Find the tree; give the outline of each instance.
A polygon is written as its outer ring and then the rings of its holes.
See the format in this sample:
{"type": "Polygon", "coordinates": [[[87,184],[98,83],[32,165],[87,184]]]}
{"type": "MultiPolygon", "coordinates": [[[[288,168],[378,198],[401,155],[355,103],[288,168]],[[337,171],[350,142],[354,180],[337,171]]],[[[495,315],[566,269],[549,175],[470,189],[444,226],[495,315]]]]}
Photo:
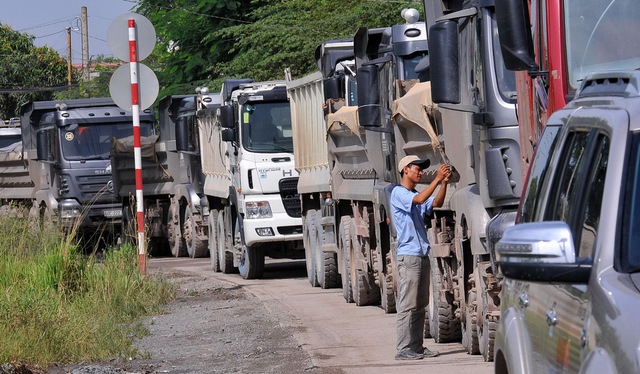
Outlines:
{"type": "Polygon", "coordinates": [[[109,97],[110,93],[109,86],[111,77],[115,70],[125,62],[116,58],[110,57],[106,57],[103,55],[99,55],[89,62],[92,74],[92,78],[88,81],[80,80],[76,80],[79,74],[76,70],[74,75],[76,83],[66,91],[57,92],[55,95],[55,100],[86,98],[109,97]],[[96,72],[98,76],[93,76],[96,72]]]}
{"type": "Polygon", "coordinates": [[[53,98],[53,92],[58,89],[66,89],[67,79],[67,62],[54,50],[48,47],[34,47],[34,36],[17,32],[6,25],[0,25],[0,117],[5,118],[19,116],[19,109],[22,104],[31,100],[49,100],[53,98]]]}
{"type": "Polygon", "coordinates": [[[156,72],[161,86],[161,94],[194,93],[194,88],[212,77],[212,68],[217,61],[228,61],[231,57],[227,54],[230,48],[229,41],[206,38],[211,34],[235,24],[251,22],[247,15],[253,7],[251,0],[200,0],[196,1],[192,0],[140,0],[136,11],[149,19],[155,27],[158,40],[153,54],[144,62],[156,72]]]}
{"type": "Polygon", "coordinates": [[[234,41],[230,52],[235,56],[230,62],[218,62],[214,68],[215,75],[220,77],[233,76],[246,76],[258,80],[284,79],[283,68],[290,67],[293,76],[300,76],[317,70],[314,59],[314,51],[320,43],[334,39],[352,38],[358,27],[386,27],[403,21],[400,15],[402,9],[410,6],[413,2],[389,2],[358,0],[347,0],[338,2],[325,0],[310,1],[304,0],[272,1],[250,14],[256,20],[254,23],[237,25],[209,35],[209,39],[229,39],[234,41]]]}
{"type": "Polygon", "coordinates": [[[258,80],[284,79],[283,68],[290,67],[294,76],[302,75],[315,70],[314,49],[323,41],[353,37],[358,27],[385,27],[403,21],[400,16],[401,9],[422,4],[415,1],[399,1],[347,0],[339,2],[323,0],[310,1],[306,0],[199,0],[194,7],[193,0],[139,0],[137,11],[150,19],[156,29],[159,41],[147,64],[158,73],[162,94],[194,93],[194,87],[205,84],[214,90],[219,88],[223,79],[231,77],[248,77],[258,80]]]}

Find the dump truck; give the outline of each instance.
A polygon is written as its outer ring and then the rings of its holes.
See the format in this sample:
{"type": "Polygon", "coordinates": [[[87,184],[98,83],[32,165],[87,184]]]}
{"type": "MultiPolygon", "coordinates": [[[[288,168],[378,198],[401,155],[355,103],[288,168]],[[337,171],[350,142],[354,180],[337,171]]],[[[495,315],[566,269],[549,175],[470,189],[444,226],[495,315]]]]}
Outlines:
{"type": "Polygon", "coordinates": [[[297,190],[298,174],[294,167],[290,108],[284,81],[255,82],[251,79],[225,79],[220,94],[220,107],[202,109],[197,113],[200,130],[201,161],[204,178],[204,191],[209,207],[209,247],[213,270],[228,273],[238,271],[244,279],[254,279],[263,277],[266,256],[273,258],[304,258],[300,197],[297,190]]]}
{"type": "MultiPolygon", "coordinates": [[[[113,189],[112,170],[109,156],[112,138],[128,137],[133,133],[132,114],[117,107],[109,97],[58,101],[37,101],[24,104],[21,108],[21,130],[23,159],[28,165],[30,178],[33,185],[32,193],[28,200],[31,220],[47,223],[57,223],[67,232],[77,226],[83,233],[94,235],[96,230],[111,235],[114,240],[120,233],[122,209],[113,189]]],[[[146,110],[141,115],[141,132],[147,136],[154,131],[155,117],[151,111],[146,110]]]]}
{"type": "MultiPolygon", "coordinates": [[[[169,251],[173,257],[188,256],[194,258],[208,256],[208,204],[203,192],[203,179],[200,158],[200,134],[196,114],[198,109],[206,106],[219,107],[219,97],[215,94],[200,93],[191,95],[177,95],[164,97],[158,104],[160,134],[141,138],[142,172],[142,186],[146,236],[149,241],[149,253],[159,255],[169,251]]],[[[133,148],[133,137],[113,141],[111,157],[114,168],[114,183],[115,191],[121,202],[125,230],[129,239],[135,242],[137,223],[134,219],[136,212],[136,183],[133,148]]]]}
{"type": "Polygon", "coordinates": [[[19,118],[14,118],[7,120],[3,120],[0,124],[0,197],[1,201],[0,216],[23,216],[30,206],[29,202],[33,192],[34,185],[29,175],[28,163],[23,159],[21,129],[19,118]]]}
{"type": "MultiPolygon", "coordinates": [[[[501,55],[494,50],[497,43],[493,3],[451,2],[449,9],[444,2],[425,2],[428,25],[416,21],[415,13],[405,12],[408,23],[384,29],[359,29],[354,38],[354,64],[345,64],[344,77],[333,73],[334,66],[323,67],[321,63],[332,59],[315,53],[323,75],[321,87],[317,76],[310,76],[289,82],[290,96],[294,107],[311,107],[307,115],[295,114],[294,127],[302,134],[311,134],[312,118],[324,117],[323,129],[328,148],[327,159],[330,177],[329,194],[303,200],[303,211],[316,213],[315,225],[306,224],[311,248],[320,248],[324,256],[311,256],[320,260],[334,248],[345,300],[361,305],[380,302],[386,312],[395,312],[395,253],[397,244],[389,204],[391,191],[400,181],[397,161],[410,153],[432,161],[417,189],[422,190],[432,181],[441,163],[450,163],[454,169],[443,208],[436,208],[427,223],[431,247],[432,282],[426,330],[437,342],[461,341],[469,353],[482,353],[486,360],[492,360],[493,333],[499,318],[500,281],[493,258],[493,245],[515,218],[522,180],[519,158],[518,129],[515,113],[515,88],[513,74],[504,68],[501,55]],[[306,101],[321,95],[323,102],[309,105],[306,101]],[[312,240],[314,226],[319,240],[312,240]]],[[[331,272],[332,261],[318,261],[307,268],[315,266],[318,274],[331,272]]],[[[300,171],[320,163],[310,155],[300,161],[300,171]]],[[[313,152],[313,147],[304,143],[306,152],[313,152]]],[[[318,153],[317,160],[325,159],[318,153]]]]}

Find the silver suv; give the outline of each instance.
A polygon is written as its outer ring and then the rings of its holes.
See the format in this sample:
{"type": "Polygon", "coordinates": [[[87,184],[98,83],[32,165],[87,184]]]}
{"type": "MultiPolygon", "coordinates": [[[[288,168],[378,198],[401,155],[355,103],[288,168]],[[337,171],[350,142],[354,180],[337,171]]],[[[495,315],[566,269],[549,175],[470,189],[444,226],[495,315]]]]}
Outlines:
{"type": "Polygon", "coordinates": [[[538,145],[521,202],[516,225],[508,229],[496,247],[501,271],[505,278],[502,292],[501,317],[495,340],[495,373],[585,372],[606,373],[640,373],[640,71],[616,73],[601,73],[587,76],[575,98],[569,105],[551,116],[538,145]]]}

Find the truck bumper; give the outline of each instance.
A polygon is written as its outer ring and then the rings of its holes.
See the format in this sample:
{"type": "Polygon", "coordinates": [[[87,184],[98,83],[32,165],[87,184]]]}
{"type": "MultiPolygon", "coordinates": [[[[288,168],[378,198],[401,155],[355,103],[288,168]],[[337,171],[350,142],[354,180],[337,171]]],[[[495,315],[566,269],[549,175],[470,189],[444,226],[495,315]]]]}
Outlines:
{"type": "Polygon", "coordinates": [[[261,243],[272,242],[301,241],[303,237],[302,225],[301,218],[294,218],[287,215],[274,215],[274,217],[267,219],[247,219],[243,220],[243,225],[245,237],[245,245],[250,246],[261,243]]]}

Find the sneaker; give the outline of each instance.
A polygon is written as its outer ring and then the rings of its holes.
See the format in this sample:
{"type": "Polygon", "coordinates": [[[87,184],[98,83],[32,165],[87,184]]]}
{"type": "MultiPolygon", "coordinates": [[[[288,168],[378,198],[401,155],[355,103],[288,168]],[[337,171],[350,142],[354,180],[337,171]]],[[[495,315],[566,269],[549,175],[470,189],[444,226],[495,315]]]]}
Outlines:
{"type": "Polygon", "coordinates": [[[423,348],[417,350],[418,353],[424,355],[422,356],[428,358],[432,357],[435,357],[439,355],[439,352],[437,351],[432,351],[425,347],[421,347],[423,348]]]}
{"type": "Polygon", "coordinates": [[[396,360],[417,360],[421,359],[425,356],[424,355],[420,353],[418,353],[412,350],[404,350],[406,351],[399,352],[395,357],[396,360]]]}

